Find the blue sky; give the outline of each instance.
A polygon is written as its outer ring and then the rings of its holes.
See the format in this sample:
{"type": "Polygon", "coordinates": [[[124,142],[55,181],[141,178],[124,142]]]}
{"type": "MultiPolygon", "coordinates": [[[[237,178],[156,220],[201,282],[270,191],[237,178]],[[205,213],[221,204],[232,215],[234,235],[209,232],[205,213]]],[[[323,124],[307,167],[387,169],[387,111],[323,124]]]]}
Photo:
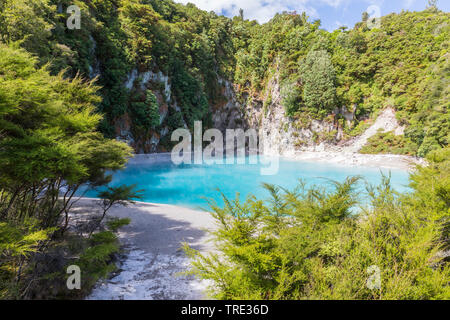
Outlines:
{"type": "MultiPolygon", "coordinates": [[[[331,31],[342,25],[353,27],[356,22],[360,21],[362,12],[367,11],[374,17],[379,12],[382,16],[394,12],[400,12],[403,10],[416,11],[420,11],[426,8],[429,0],[175,0],[176,2],[185,3],[192,2],[202,9],[231,17],[237,15],[240,7],[244,9],[244,14],[247,19],[255,19],[262,23],[268,21],[276,12],[289,11],[306,12],[313,19],[320,19],[324,28],[331,31]]],[[[450,12],[450,0],[438,0],[438,6],[442,11],[450,12]]]]}

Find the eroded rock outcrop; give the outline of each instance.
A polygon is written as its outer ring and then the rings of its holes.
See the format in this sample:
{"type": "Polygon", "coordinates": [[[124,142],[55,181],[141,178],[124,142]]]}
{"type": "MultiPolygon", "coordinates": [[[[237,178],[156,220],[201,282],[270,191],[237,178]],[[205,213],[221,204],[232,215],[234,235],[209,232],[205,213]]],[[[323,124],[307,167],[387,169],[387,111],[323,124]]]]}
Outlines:
{"type": "MultiPolygon", "coordinates": [[[[356,153],[367,143],[368,139],[374,135],[381,129],[385,131],[393,131],[397,134],[403,134],[403,129],[396,121],[394,108],[388,108],[381,112],[372,125],[359,137],[349,138],[344,135],[344,130],[336,119],[339,117],[344,120],[347,126],[351,126],[356,119],[355,111],[357,106],[336,108],[330,116],[321,121],[312,119],[303,123],[288,117],[282,102],[279,76],[276,74],[269,80],[265,97],[254,96],[250,98],[246,95],[239,96],[237,88],[231,81],[218,76],[218,84],[220,88],[220,99],[214,105],[210,105],[210,109],[213,128],[220,129],[224,134],[227,129],[235,129],[239,128],[245,130],[252,128],[257,130],[264,145],[264,153],[270,155],[294,156],[300,152],[337,152],[356,153]]],[[[128,112],[117,119],[115,125],[117,138],[128,143],[139,153],[168,152],[160,143],[163,138],[170,139],[171,130],[164,124],[171,108],[176,112],[181,112],[181,108],[172,92],[170,83],[171,79],[160,71],[154,72],[150,71],[140,72],[134,68],[130,73],[124,85],[131,90],[151,90],[157,98],[160,116],[160,128],[156,131],[150,129],[146,132],[133,133],[133,124],[128,112]]],[[[187,128],[185,121],[183,127],[187,128]]]]}

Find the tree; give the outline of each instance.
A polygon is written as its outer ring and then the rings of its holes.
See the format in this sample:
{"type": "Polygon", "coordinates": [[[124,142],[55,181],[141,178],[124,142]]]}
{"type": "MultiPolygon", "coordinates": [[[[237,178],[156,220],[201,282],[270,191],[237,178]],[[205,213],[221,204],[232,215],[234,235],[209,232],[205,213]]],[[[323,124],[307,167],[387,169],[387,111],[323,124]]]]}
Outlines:
{"type": "Polygon", "coordinates": [[[136,190],[136,185],[122,185],[117,187],[109,187],[104,191],[100,192],[98,196],[102,199],[100,205],[102,209],[102,214],[97,221],[97,222],[91,230],[90,235],[97,229],[99,228],[107,213],[114,205],[128,206],[126,205],[131,204],[135,202],[132,200],[137,200],[142,199],[142,194],[143,190],[136,190]]]}
{"type": "Polygon", "coordinates": [[[120,19],[125,32],[127,33],[128,42],[130,49],[131,59],[138,64],[149,67],[152,61],[152,56],[151,52],[154,40],[154,28],[157,23],[159,16],[150,5],[140,3],[133,1],[124,1],[120,10],[120,19]]]}
{"type": "Polygon", "coordinates": [[[427,299],[449,299],[450,265],[444,254],[450,246],[449,238],[450,214],[449,148],[429,154],[430,165],[419,169],[411,178],[413,191],[403,195],[397,194],[390,185],[389,177],[384,177],[380,186],[367,186],[367,190],[362,197],[357,177],[350,177],[344,183],[331,182],[333,188],[309,187],[303,182],[293,190],[284,190],[275,186],[265,185],[270,194],[270,200],[264,201],[249,196],[246,201],[224,199],[225,206],[221,207],[211,200],[210,207],[219,229],[211,233],[216,244],[217,254],[203,255],[185,245],[185,250],[193,259],[193,272],[202,278],[214,281],[214,286],[210,288],[214,298],[222,299],[328,300],[427,299]],[[368,285],[372,270],[378,270],[382,275],[379,288],[368,285]]]}
{"type": "Polygon", "coordinates": [[[241,7],[239,10],[239,15],[242,21],[244,20],[244,11],[241,7]]]}
{"type": "Polygon", "coordinates": [[[328,52],[324,50],[317,51],[310,51],[301,66],[301,73],[304,86],[303,95],[303,99],[306,106],[315,112],[324,115],[333,110],[337,104],[335,83],[336,79],[335,71],[330,59],[328,52]]]}
{"type": "MultiPolygon", "coordinates": [[[[32,252],[45,249],[45,240],[53,238],[57,231],[64,231],[68,224],[70,210],[82,185],[100,186],[110,182],[110,176],[107,172],[122,169],[131,153],[131,148],[121,142],[104,138],[96,129],[102,116],[94,112],[100,100],[96,93],[98,89],[93,82],[87,82],[78,77],[69,80],[61,73],[56,76],[50,75],[46,67],[40,68],[36,67],[37,60],[24,50],[12,48],[0,43],[0,134],[0,237],[6,236],[0,242],[12,245],[21,239],[31,246],[27,251],[32,252]]],[[[9,282],[10,276],[21,279],[15,282],[15,286],[19,292],[27,285],[20,276],[25,269],[30,255],[20,253],[10,258],[9,252],[3,261],[4,250],[0,247],[0,274],[1,282],[9,282]]]]}
{"type": "Polygon", "coordinates": [[[160,123],[160,117],[159,108],[156,97],[151,91],[147,91],[146,105],[148,106],[149,115],[150,123],[150,124],[152,128],[156,128],[160,123]]]}
{"type": "Polygon", "coordinates": [[[137,127],[144,129],[155,129],[160,124],[160,120],[159,107],[156,96],[154,95],[152,91],[148,90],[147,89],[146,94],[145,102],[133,102],[131,105],[131,110],[134,122],[137,127]]]}
{"type": "Polygon", "coordinates": [[[295,82],[288,82],[284,84],[281,90],[282,103],[288,116],[293,117],[296,112],[300,110],[301,102],[301,90],[298,84],[294,81],[295,82]]]}
{"type": "Polygon", "coordinates": [[[2,0],[0,4],[0,39],[4,42],[10,42],[19,41],[24,48],[41,56],[48,55],[49,48],[48,45],[51,34],[51,23],[46,18],[50,17],[55,10],[55,7],[51,6],[49,0],[2,0]]]}
{"type": "Polygon", "coordinates": [[[114,140],[106,139],[95,131],[102,116],[95,113],[95,104],[99,103],[99,97],[95,94],[98,88],[91,83],[87,83],[78,78],[68,80],[61,74],[52,77],[45,68],[35,68],[36,60],[24,51],[0,45],[0,71],[7,76],[0,79],[0,120],[1,126],[0,151],[0,190],[9,194],[0,205],[1,215],[4,219],[12,218],[20,220],[27,216],[38,216],[42,223],[52,225],[59,217],[53,212],[58,202],[58,193],[65,188],[62,212],[66,209],[69,202],[80,186],[87,183],[98,185],[107,180],[106,170],[116,170],[122,168],[132,151],[128,146],[114,140]],[[24,198],[24,194],[30,194],[32,202],[11,212],[19,196],[24,198]]]}

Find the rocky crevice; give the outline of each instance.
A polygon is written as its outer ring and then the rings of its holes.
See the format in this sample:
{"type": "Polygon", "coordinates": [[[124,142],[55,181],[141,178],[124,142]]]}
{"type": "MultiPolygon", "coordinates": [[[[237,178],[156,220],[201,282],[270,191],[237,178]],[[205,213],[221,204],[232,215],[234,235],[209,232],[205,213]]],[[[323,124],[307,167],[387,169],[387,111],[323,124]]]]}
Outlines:
{"type": "Polygon", "coordinates": [[[127,112],[115,120],[115,126],[116,136],[118,140],[125,142],[134,148],[136,153],[154,153],[164,151],[160,144],[161,139],[165,137],[169,134],[169,127],[164,124],[169,112],[169,106],[172,105],[178,112],[180,110],[172,96],[170,81],[169,77],[160,71],[155,72],[151,71],[141,72],[134,68],[129,74],[124,84],[127,89],[131,90],[135,89],[140,91],[151,90],[156,96],[159,107],[160,121],[160,125],[157,130],[149,129],[144,132],[136,133],[133,129],[133,123],[130,116],[127,112]]]}

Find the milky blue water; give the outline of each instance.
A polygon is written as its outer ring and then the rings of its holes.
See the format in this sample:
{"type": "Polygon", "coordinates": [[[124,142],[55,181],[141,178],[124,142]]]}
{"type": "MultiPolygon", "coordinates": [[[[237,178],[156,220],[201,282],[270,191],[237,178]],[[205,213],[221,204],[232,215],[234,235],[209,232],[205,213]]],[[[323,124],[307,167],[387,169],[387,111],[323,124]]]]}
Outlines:
{"type": "MultiPolygon", "coordinates": [[[[114,173],[111,185],[116,186],[122,184],[136,184],[138,188],[145,190],[142,201],[146,202],[177,205],[194,208],[208,208],[204,197],[215,199],[219,204],[223,204],[220,193],[215,190],[219,188],[227,197],[234,199],[238,191],[244,200],[247,195],[252,194],[262,199],[268,198],[268,192],[261,187],[262,183],[269,183],[292,189],[298,184],[298,179],[302,179],[310,185],[316,184],[331,187],[329,180],[343,182],[349,176],[362,176],[368,183],[377,185],[381,182],[382,174],[391,175],[391,185],[399,192],[408,190],[408,172],[401,170],[392,170],[367,167],[355,167],[317,163],[295,161],[279,158],[279,171],[273,175],[261,175],[261,167],[268,167],[261,164],[256,165],[247,163],[230,165],[185,165],[176,165],[169,161],[157,162],[131,161],[123,171],[114,173]]],[[[89,190],[85,196],[96,197],[98,190],[89,190]]],[[[361,191],[365,189],[365,185],[361,182],[360,187],[361,191]]]]}

